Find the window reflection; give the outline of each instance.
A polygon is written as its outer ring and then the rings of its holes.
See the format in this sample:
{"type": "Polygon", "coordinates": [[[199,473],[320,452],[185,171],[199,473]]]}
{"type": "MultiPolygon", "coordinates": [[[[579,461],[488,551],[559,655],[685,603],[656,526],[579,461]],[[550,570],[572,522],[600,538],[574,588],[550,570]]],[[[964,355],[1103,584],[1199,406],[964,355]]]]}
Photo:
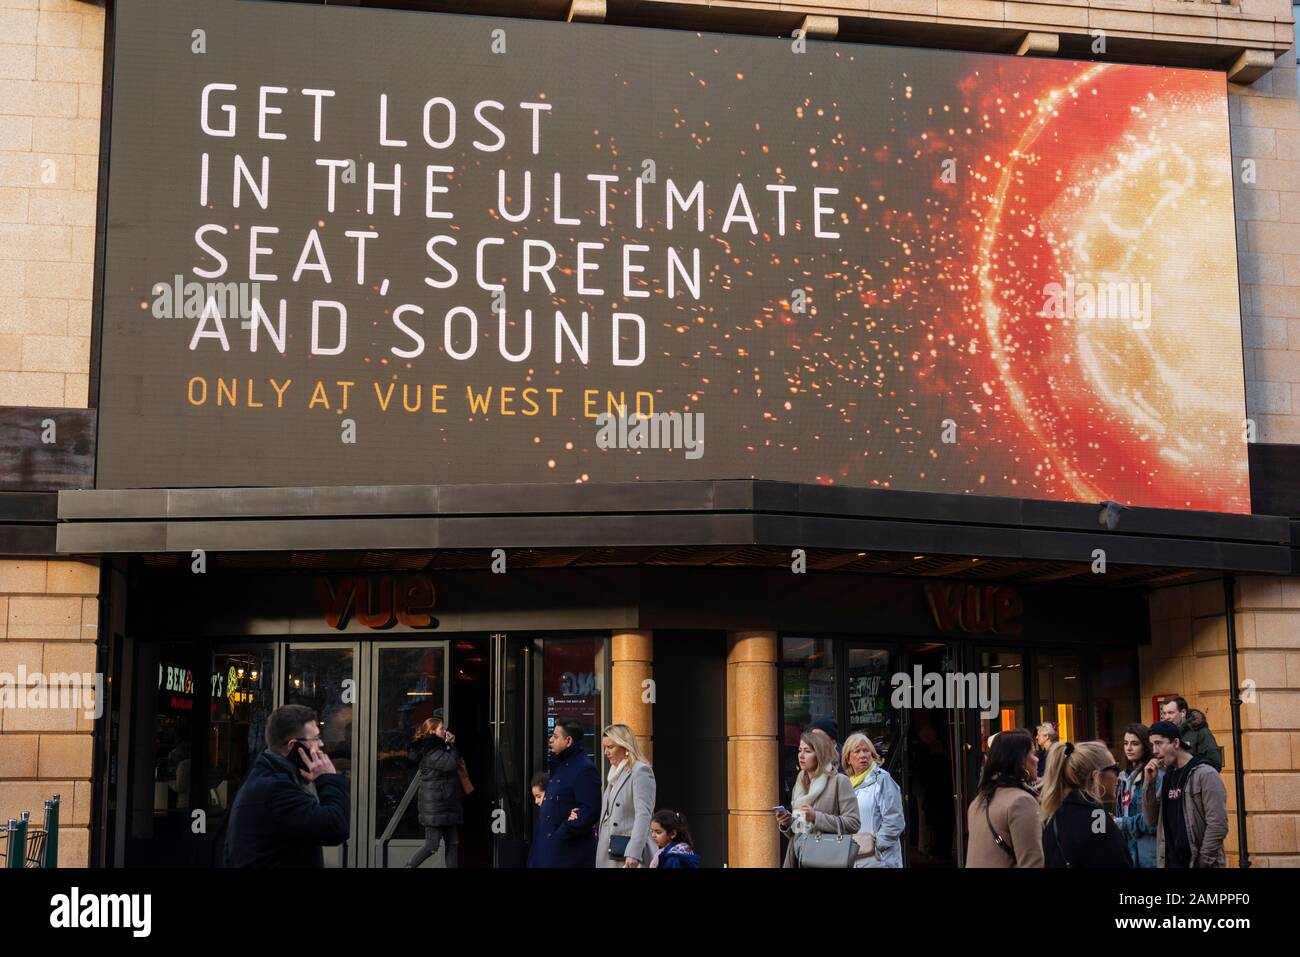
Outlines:
{"type": "Polygon", "coordinates": [[[1087,731],[1083,706],[1084,680],[1079,657],[1073,654],[1043,653],[1038,656],[1039,696],[1039,723],[1051,722],[1055,725],[1061,741],[1076,742],[1082,740],[1087,731]]]}
{"type": "Polygon", "coordinates": [[[344,692],[355,688],[352,648],[291,648],[287,653],[284,703],[304,705],[314,710],[317,714],[324,746],[339,773],[350,776],[352,772],[353,695],[344,692]]]}
{"type": "Polygon", "coordinates": [[[985,754],[989,748],[988,740],[993,734],[1015,728],[1026,728],[1026,703],[1025,672],[1022,653],[1014,652],[981,652],[981,670],[991,677],[997,676],[999,712],[994,718],[980,714],[980,747],[985,754]]]}
{"type": "Polygon", "coordinates": [[[896,712],[890,704],[892,656],[889,650],[857,647],[850,647],[847,656],[847,691],[848,713],[847,729],[842,732],[845,738],[851,733],[862,732],[870,738],[887,765],[896,738],[897,728],[896,712]]]}
{"type": "Polygon", "coordinates": [[[814,721],[826,717],[835,718],[836,678],[834,664],[834,642],[830,639],[816,639],[786,636],[782,641],[782,687],[783,719],[781,750],[782,795],[789,796],[797,771],[797,752],[801,731],[814,721]]]}
{"type": "Polygon", "coordinates": [[[603,639],[598,637],[578,637],[574,638],[546,638],[543,642],[543,679],[544,727],[542,741],[543,749],[557,722],[576,721],[584,728],[582,747],[598,764],[601,759],[598,734],[602,727],[602,655],[603,639]]]}
{"type": "MultiPolygon", "coordinates": [[[[375,835],[383,836],[416,776],[418,764],[411,749],[415,731],[427,718],[444,718],[445,659],[443,647],[378,648],[378,672],[376,729],[375,815],[375,835]]],[[[391,837],[395,839],[423,839],[424,833],[418,822],[418,801],[412,797],[391,837]]]]}

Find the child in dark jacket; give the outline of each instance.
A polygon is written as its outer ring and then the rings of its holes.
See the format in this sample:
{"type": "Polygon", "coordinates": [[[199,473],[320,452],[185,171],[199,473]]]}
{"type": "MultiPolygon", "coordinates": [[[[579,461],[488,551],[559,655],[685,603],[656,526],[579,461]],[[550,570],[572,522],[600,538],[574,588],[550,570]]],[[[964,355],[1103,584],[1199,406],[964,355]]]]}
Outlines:
{"type": "Polygon", "coordinates": [[[659,853],[649,866],[653,868],[682,868],[699,869],[700,859],[691,845],[691,839],[685,816],[668,809],[662,809],[654,814],[651,820],[650,831],[652,838],[659,849],[659,853]]]}
{"type": "Polygon", "coordinates": [[[534,853],[538,845],[538,837],[540,833],[540,809],[544,802],[550,775],[545,771],[539,771],[533,777],[530,784],[530,790],[533,804],[532,821],[532,839],[529,843],[529,850],[527,858],[527,867],[536,866],[534,853]]]}

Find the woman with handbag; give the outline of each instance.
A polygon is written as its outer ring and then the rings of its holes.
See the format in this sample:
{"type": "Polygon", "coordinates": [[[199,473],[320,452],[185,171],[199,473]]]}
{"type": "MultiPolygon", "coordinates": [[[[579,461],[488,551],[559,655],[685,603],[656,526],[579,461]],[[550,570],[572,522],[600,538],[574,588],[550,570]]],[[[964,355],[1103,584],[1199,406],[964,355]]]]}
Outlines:
{"type": "Polygon", "coordinates": [[[455,736],[448,730],[441,717],[431,717],[423,722],[414,736],[412,749],[417,756],[419,781],[417,799],[419,823],[425,828],[425,842],[406,866],[416,869],[445,842],[444,867],[458,868],[458,826],[463,823],[462,786],[459,770],[461,764],[459,755],[454,746],[455,736]]]}
{"type": "Polygon", "coordinates": [[[791,803],[793,812],[782,807],[775,810],[781,832],[790,838],[782,867],[852,867],[858,846],[852,838],[861,825],[858,804],[848,777],[836,771],[835,745],[827,735],[808,730],[801,735],[798,753],[799,772],[792,790],[791,803]]]}
{"type": "Polygon", "coordinates": [[[650,836],[650,825],[655,806],[656,784],[653,770],[642,754],[635,735],[627,725],[614,724],[604,728],[602,742],[604,754],[610,768],[602,799],[595,866],[599,868],[612,868],[648,866],[653,858],[650,836]]]}
{"type": "Polygon", "coordinates": [[[968,845],[965,866],[969,868],[1042,868],[1044,864],[1042,833],[1037,796],[1032,787],[1037,775],[1037,756],[1034,749],[1034,740],[1027,730],[1013,729],[998,734],[992,745],[980,779],[976,795],[967,812],[968,845]]]}
{"type": "Polygon", "coordinates": [[[872,867],[899,868],[903,867],[901,841],[905,825],[902,796],[898,785],[883,767],[874,745],[864,733],[853,733],[843,744],[843,762],[853,788],[859,811],[860,827],[854,838],[859,847],[853,866],[863,868],[872,867]]]}

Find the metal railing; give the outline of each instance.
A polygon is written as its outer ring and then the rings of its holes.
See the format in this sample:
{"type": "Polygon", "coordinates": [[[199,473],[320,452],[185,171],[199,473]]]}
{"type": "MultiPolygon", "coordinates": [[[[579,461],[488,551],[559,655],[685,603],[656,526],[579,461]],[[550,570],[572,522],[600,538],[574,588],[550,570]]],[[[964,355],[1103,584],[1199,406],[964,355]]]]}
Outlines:
{"type": "Polygon", "coordinates": [[[8,839],[0,844],[0,858],[5,868],[53,868],[57,866],[60,795],[56,794],[44,801],[44,828],[30,828],[30,811],[23,811],[18,819],[9,819],[7,826],[0,826],[0,834],[8,839]]]}
{"type": "Polygon", "coordinates": [[[386,869],[388,865],[388,854],[389,844],[397,827],[415,795],[418,789],[420,778],[418,768],[402,799],[379,840],[381,851],[381,859],[382,867],[386,869]]]}

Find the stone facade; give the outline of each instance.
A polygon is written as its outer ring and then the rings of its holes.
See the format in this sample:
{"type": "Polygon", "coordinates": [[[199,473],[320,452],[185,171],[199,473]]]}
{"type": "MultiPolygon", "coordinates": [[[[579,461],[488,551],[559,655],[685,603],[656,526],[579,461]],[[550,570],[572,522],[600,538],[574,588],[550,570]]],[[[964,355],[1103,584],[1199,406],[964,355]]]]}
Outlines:
{"type": "MultiPolygon", "coordinates": [[[[43,820],[43,801],[57,793],[61,799],[60,814],[59,865],[84,867],[88,862],[93,756],[93,722],[82,707],[38,708],[0,707],[0,819],[6,822],[28,809],[35,827],[43,820]]],[[[12,682],[24,667],[28,674],[93,674],[96,670],[96,641],[98,625],[99,565],[76,561],[25,559],[0,559],[0,673],[12,682]]]]}
{"type": "MultiPolygon", "coordinates": [[[[1252,867],[1300,867],[1300,683],[1300,580],[1248,577],[1238,580],[1234,601],[1238,654],[1238,677],[1242,691],[1242,751],[1247,812],[1247,837],[1252,867]]],[[[1232,738],[1224,590],[1220,580],[1154,591],[1150,604],[1152,642],[1139,650],[1143,722],[1149,722],[1152,696],[1179,692],[1192,707],[1203,709],[1225,756],[1224,781],[1228,796],[1229,830],[1226,846],[1230,866],[1238,866],[1238,825],[1234,774],[1236,762],[1232,738]]]]}
{"type": "Polygon", "coordinates": [[[1256,422],[1256,441],[1291,444],[1300,442],[1300,106],[1297,102],[1296,58],[1292,51],[1283,57],[1271,72],[1249,86],[1230,85],[1231,138],[1235,166],[1238,256],[1241,294],[1248,416],[1256,422]],[[1242,183],[1242,161],[1254,160],[1255,183],[1242,183]]]}
{"type": "MultiPolygon", "coordinates": [[[[1241,0],[1228,4],[1150,0],[1023,2],[996,0],[844,0],[838,3],[783,3],[776,0],[678,0],[638,5],[646,21],[670,25],[707,18],[714,29],[746,28],[785,34],[805,16],[843,19],[817,21],[855,39],[881,36],[1014,51],[1028,32],[1079,40],[1097,29],[1129,44],[1149,44],[1153,62],[1163,61],[1170,41],[1222,51],[1225,69],[1245,50],[1263,59],[1282,53],[1274,69],[1250,85],[1229,84],[1247,406],[1259,442],[1300,443],[1300,116],[1291,18],[1288,0],[1241,0]],[[1254,161],[1253,183],[1241,176],[1242,160],[1254,161]]],[[[0,406],[87,407],[88,399],[105,10],[73,0],[0,0],[0,406]]],[[[1300,864],[1300,581],[1251,578],[1239,582],[1236,617],[1242,679],[1253,683],[1254,701],[1242,706],[1251,861],[1258,867],[1300,864]]],[[[735,866],[773,865],[778,851],[770,810],[777,773],[775,634],[732,635],[727,663],[730,859],[735,866]]],[[[94,671],[99,579],[97,566],[77,561],[0,559],[0,671],[94,671]]],[[[60,863],[87,863],[92,765],[91,722],[75,711],[0,711],[0,819],[29,808],[39,820],[43,799],[58,791],[65,801],[60,863]]],[[[1178,691],[1208,714],[1232,769],[1225,620],[1221,584],[1158,590],[1151,599],[1152,645],[1141,650],[1142,696],[1178,691]]],[[[653,711],[639,699],[642,681],[653,674],[646,635],[632,632],[615,638],[615,714],[650,739],[653,711]]],[[[474,12],[561,18],[570,5],[560,0],[481,4],[474,12]]],[[[1230,856],[1236,862],[1236,797],[1229,778],[1230,856]]],[[[597,2],[583,19],[599,19],[597,2]]]]}
{"type": "Polygon", "coordinates": [[[104,23],[104,9],[71,0],[0,0],[0,405],[86,408],[89,379],[104,23]]]}

